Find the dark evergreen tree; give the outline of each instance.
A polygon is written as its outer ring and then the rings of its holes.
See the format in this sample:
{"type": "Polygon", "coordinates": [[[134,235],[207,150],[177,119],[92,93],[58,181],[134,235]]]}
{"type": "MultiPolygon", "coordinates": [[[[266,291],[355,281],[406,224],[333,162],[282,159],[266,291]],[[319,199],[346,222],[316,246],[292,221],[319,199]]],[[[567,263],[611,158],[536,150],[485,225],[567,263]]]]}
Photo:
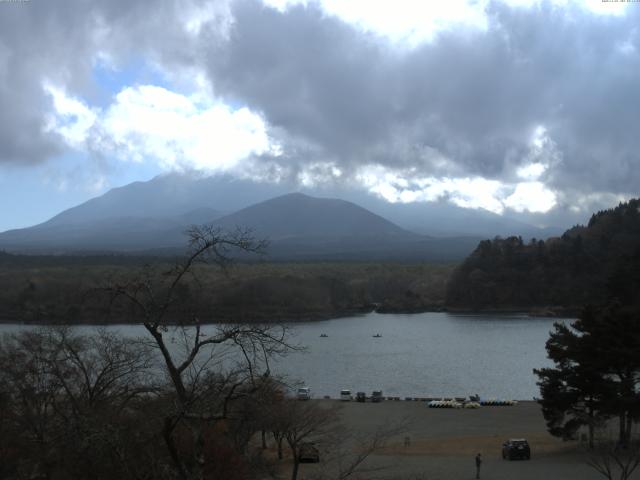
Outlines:
{"type": "Polygon", "coordinates": [[[584,338],[577,333],[579,327],[576,322],[571,327],[557,322],[546,345],[548,356],[555,364],[555,368],[545,368],[533,371],[538,376],[541,395],[540,403],[550,434],[567,440],[574,438],[581,427],[586,426],[589,432],[589,445],[593,448],[594,429],[609,416],[604,406],[605,400],[610,392],[611,385],[602,376],[594,362],[595,358],[584,348],[584,338]]]}
{"type": "Polygon", "coordinates": [[[637,388],[640,377],[640,321],[637,310],[623,307],[616,303],[603,308],[586,308],[578,320],[569,326],[557,323],[546,345],[549,358],[555,363],[555,367],[534,370],[538,377],[542,397],[540,401],[549,431],[553,435],[565,438],[573,438],[580,427],[585,426],[589,428],[590,445],[593,445],[593,432],[595,427],[612,417],[619,417],[619,444],[625,445],[629,444],[632,424],[640,417],[640,393],[637,388]]]}
{"type": "Polygon", "coordinates": [[[482,241],[471,255],[457,267],[447,286],[446,305],[453,308],[493,309],[545,309],[573,315],[585,304],[604,305],[613,298],[620,298],[625,304],[634,299],[640,307],[638,291],[640,266],[640,199],[634,199],[613,209],[599,212],[593,215],[587,227],[577,225],[567,231],[560,237],[525,244],[520,237],[498,238],[482,241]],[[615,291],[610,293],[606,280],[614,279],[615,291]]]}

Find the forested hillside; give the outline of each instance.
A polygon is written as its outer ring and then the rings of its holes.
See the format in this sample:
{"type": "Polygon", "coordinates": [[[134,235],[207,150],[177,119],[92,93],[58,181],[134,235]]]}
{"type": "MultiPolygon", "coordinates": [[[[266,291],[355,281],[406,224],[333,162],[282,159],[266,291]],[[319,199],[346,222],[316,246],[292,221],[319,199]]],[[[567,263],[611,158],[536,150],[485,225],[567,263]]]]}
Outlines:
{"type": "MultiPolygon", "coordinates": [[[[203,322],[270,322],[326,319],[376,310],[382,312],[416,312],[441,309],[444,303],[445,285],[453,267],[449,265],[387,263],[259,263],[235,264],[225,273],[204,264],[194,270],[197,275],[186,280],[179,293],[203,322]]],[[[75,324],[82,323],[138,323],[140,316],[95,291],[96,287],[128,282],[149,272],[165,272],[174,266],[165,259],[146,259],[155,266],[139,269],[141,259],[118,256],[74,257],[41,257],[15,256],[0,253],[0,322],[51,323],[75,324]]]]}
{"type": "Polygon", "coordinates": [[[640,200],[634,199],[615,208],[598,212],[592,216],[587,226],[576,226],[567,231],[559,238],[551,238],[545,241],[534,239],[526,243],[519,237],[497,238],[480,242],[477,248],[454,272],[447,287],[446,304],[452,308],[475,309],[539,309],[544,313],[576,310],[586,304],[600,304],[610,297],[619,298],[627,304],[639,302],[637,294],[640,283],[640,200]]]}

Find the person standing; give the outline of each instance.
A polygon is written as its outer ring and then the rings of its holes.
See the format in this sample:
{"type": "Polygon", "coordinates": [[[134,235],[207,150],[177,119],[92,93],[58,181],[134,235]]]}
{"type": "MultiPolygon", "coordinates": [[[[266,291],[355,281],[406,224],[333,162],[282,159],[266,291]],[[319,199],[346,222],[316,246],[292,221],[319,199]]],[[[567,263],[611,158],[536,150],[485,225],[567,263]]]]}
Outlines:
{"type": "Polygon", "coordinates": [[[476,470],[476,479],[480,479],[480,472],[482,461],[482,457],[480,453],[478,453],[475,458],[476,470]]]}

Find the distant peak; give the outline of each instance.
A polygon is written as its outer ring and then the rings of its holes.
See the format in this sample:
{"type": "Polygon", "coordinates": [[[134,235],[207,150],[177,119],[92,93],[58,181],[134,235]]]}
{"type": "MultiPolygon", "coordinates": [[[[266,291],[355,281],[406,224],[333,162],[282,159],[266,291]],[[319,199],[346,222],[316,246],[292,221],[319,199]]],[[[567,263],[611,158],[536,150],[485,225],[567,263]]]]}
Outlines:
{"type": "Polygon", "coordinates": [[[293,192],[281,196],[281,197],[278,198],[317,198],[300,192],[293,192]]]}

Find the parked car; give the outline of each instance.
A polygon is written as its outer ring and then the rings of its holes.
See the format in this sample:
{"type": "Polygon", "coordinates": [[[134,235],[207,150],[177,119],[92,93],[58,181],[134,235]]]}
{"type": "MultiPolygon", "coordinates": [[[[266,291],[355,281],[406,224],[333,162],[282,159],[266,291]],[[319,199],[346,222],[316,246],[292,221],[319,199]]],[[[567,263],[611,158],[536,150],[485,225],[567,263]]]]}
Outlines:
{"type": "Polygon", "coordinates": [[[351,391],[347,389],[343,389],[340,393],[340,400],[343,401],[350,401],[352,400],[351,391]]]}
{"type": "Polygon", "coordinates": [[[530,447],[526,439],[510,439],[504,443],[502,447],[502,455],[503,459],[513,460],[516,459],[524,459],[529,460],[531,455],[530,454],[530,447]]]}
{"type": "Polygon", "coordinates": [[[366,400],[366,396],[365,392],[357,392],[356,395],[356,401],[359,402],[365,402],[366,400]]]}
{"type": "Polygon", "coordinates": [[[310,400],[311,398],[311,389],[308,387],[300,387],[297,392],[297,396],[298,400],[310,400]]]}
{"type": "Polygon", "coordinates": [[[384,400],[383,393],[381,390],[376,390],[378,391],[373,391],[371,397],[371,401],[376,403],[384,400]]]}
{"type": "Polygon", "coordinates": [[[319,463],[319,451],[313,443],[304,443],[300,445],[299,450],[298,458],[300,462],[304,463],[308,462],[309,463],[319,463]]]}

